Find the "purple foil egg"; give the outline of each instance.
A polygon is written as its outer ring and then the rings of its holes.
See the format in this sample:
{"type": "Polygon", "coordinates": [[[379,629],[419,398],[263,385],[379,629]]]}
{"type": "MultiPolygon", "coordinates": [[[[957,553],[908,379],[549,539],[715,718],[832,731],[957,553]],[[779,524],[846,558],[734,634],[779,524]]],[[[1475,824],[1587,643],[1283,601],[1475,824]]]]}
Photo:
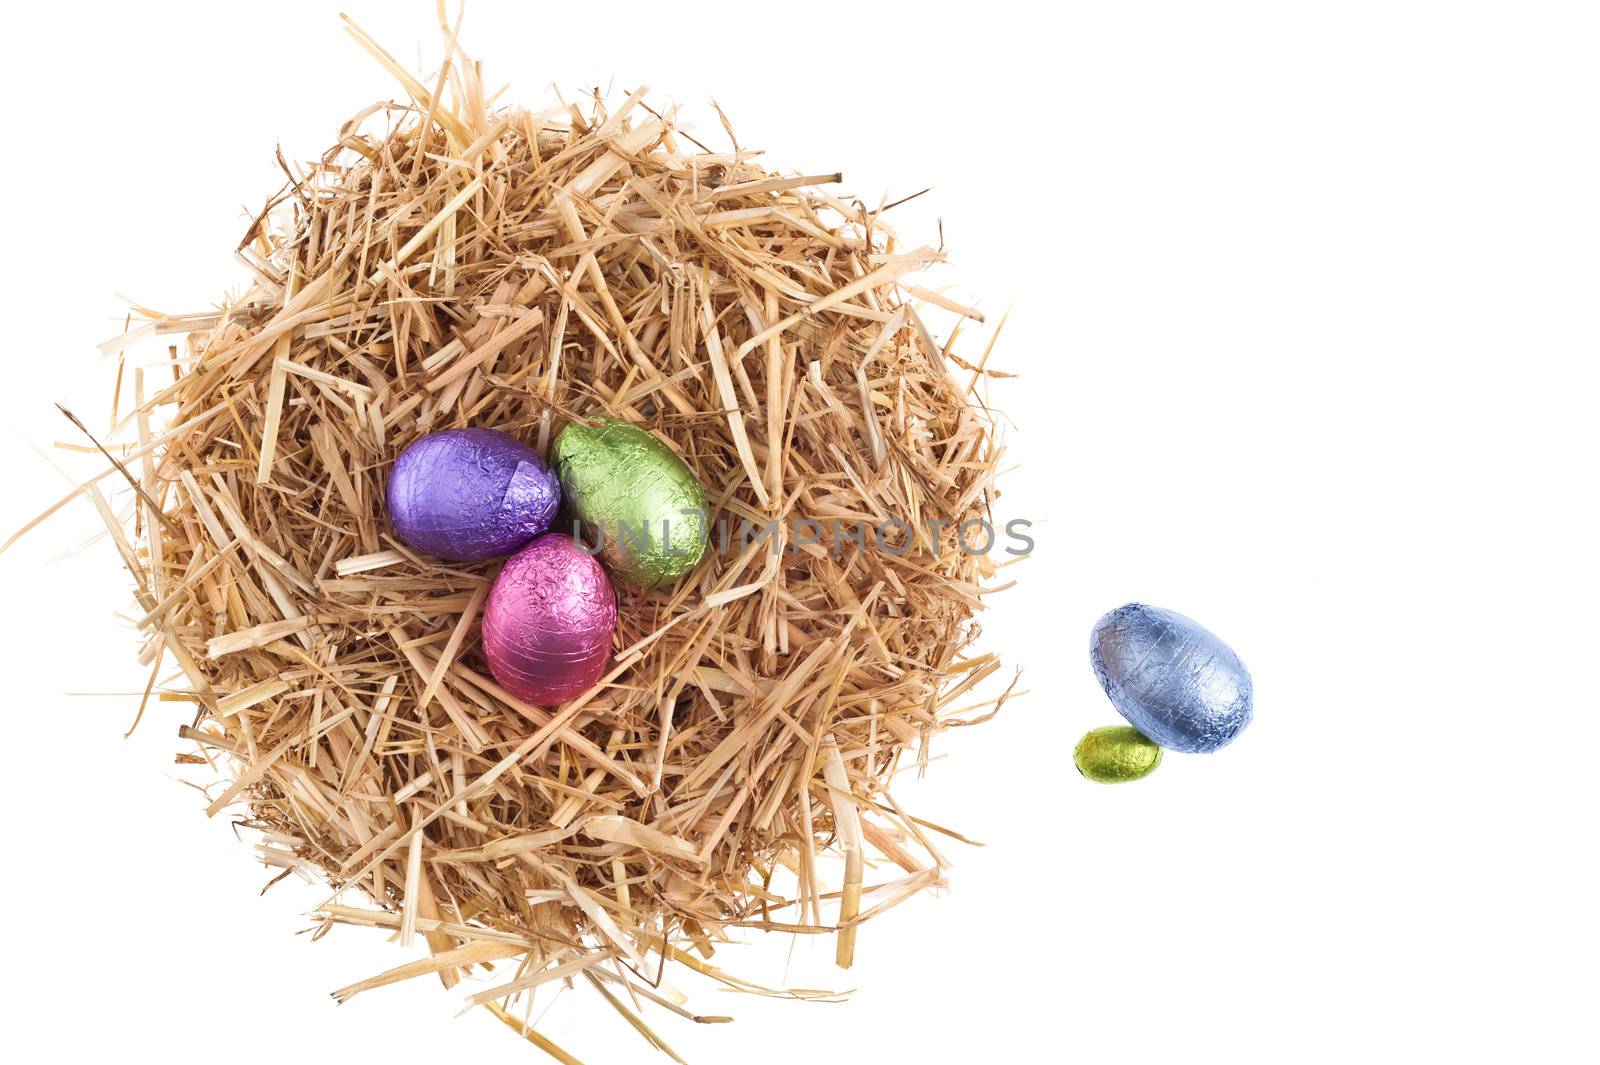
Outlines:
{"type": "Polygon", "coordinates": [[[388,507],[395,534],[414,549],[454,561],[480,561],[508,554],[549,528],[559,503],[559,481],[535,451],[508,434],[489,428],[441,430],[413,442],[396,460],[388,482],[388,507]]]}
{"type": "Polygon", "coordinates": [[[563,534],[550,534],[538,538],[507,561],[490,592],[484,608],[482,624],[483,647],[493,676],[508,691],[532,705],[551,705],[569,700],[585,692],[603,673],[610,658],[612,637],[616,622],[616,601],[612,583],[600,563],[563,534]]]}

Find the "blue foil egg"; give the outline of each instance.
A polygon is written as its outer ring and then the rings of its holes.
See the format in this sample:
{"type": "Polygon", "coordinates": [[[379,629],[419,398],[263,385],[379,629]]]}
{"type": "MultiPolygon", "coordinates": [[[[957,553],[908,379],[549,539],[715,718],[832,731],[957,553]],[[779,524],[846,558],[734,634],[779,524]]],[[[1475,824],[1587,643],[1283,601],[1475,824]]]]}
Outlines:
{"type": "Polygon", "coordinates": [[[1200,753],[1214,751],[1230,743],[1251,720],[1253,713],[1253,688],[1250,675],[1234,651],[1202,626],[1178,613],[1133,602],[1111,611],[1098,620],[1091,635],[1091,659],[1096,676],[1114,706],[1134,727],[1162,747],[1179,752],[1200,753]]]}

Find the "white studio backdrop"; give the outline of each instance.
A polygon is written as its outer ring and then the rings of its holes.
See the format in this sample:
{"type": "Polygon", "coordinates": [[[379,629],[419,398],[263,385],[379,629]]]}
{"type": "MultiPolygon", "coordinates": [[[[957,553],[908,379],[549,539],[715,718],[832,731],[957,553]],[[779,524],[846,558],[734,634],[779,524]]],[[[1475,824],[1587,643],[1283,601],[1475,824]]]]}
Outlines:
{"type": "MultiPolygon", "coordinates": [[[[768,983],[859,989],[846,1004],[777,1003],[694,986],[696,1010],[739,1018],[719,1027],[650,1019],[690,1062],[967,1061],[1000,1053],[1032,1061],[1581,1061],[1593,1054],[1595,650],[1596,291],[1600,280],[1600,19],[1580,3],[1111,3],[940,5],[540,5],[474,0],[462,39],[518,102],[647,84],[717,138],[713,97],[775,169],[844,172],[846,188],[871,202],[933,189],[892,212],[901,233],[947,246],[953,262],[927,281],[1009,319],[993,364],[1022,375],[990,392],[1015,427],[1000,516],[1033,520],[1037,549],[986,616],[984,644],[1022,668],[1027,695],[986,726],[945,736],[925,780],[905,779],[901,801],[988,844],[951,850],[951,886],[864,927],[855,970],[831,969],[832,942],[776,938],[720,952],[719,964],[768,983]],[[1085,729],[1118,721],[1089,672],[1086,634],[1099,613],[1134,598],[1187,612],[1234,645],[1256,676],[1257,722],[1217,756],[1171,756],[1150,780],[1111,789],[1080,780],[1069,755],[1085,729]]],[[[181,1061],[483,1060],[540,1053],[425,979],[333,1004],[327,992],[407,960],[378,934],[340,928],[313,945],[305,915],[326,893],[293,880],[257,898],[268,872],[171,764],[184,705],[157,703],[125,742],[145,673],[134,661],[128,585],[90,507],[76,504],[0,557],[7,652],[4,1035],[13,1061],[132,1055],[181,1061]]],[[[94,345],[121,330],[121,295],[170,313],[204,309],[244,276],[230,257],[250,213],[279,183],[273,147],[296,159],[320,154],[348,115],[397,88],[341,31],[334,4],[50,4],[12,11],[5,204],[4,535],[59,497],[84,459],[49,447],[72,434],[53,402],[104,418],[114,366],[94,345]]],[[[589,1063],[653,1060],[654,1053],[591,995],[544,997],[542,1031],[589,1063]]],[[[426,71],[439,57],[431,3],[356,2],[347,10],[397,56],[426,71]]]]}

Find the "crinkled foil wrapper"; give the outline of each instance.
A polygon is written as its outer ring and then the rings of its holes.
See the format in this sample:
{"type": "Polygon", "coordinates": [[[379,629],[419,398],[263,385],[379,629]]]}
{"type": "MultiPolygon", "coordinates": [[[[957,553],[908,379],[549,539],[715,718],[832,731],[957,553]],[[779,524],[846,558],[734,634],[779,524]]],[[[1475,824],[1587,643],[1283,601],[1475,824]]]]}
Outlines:
{"type": "Polygon", "coordinates": [[[441,431],[418,439],[398,457],[391,472],[387,490],[388,511],[397,537],[419,551],[453,561],[480,561],[508,554],[549,528],[556,514],[560,496],[559,483],[536,452],[505,432],[476,428],[441,431]]]}
{"type": "Polygon", "coordinates": [[[555,532],[536,539],[507,561],[486,599],[482,622],[483,647],[493,675],[502,686],[531,705],[551,705],[573,699],[591,687],[604,671],[609,660],[616,621],[616,601],[613,586],[601,565],[566,536],[555,532]]]}
{"type": "Polygon", "coordinates": [[[1084,777],[1098,783],[1117,783],[1138,780],[1152,773],[1161,763],[1162,749],[1132,726],[1104,726],[1088,732],[1079,742],[1074,751],[1074,763],[1084,777]]]}
{"type": "Polygon", "coordinates": [[[1102,616],[1091,633],[1091,657],[1096,676],[1112,703],[1131,725],[1165,749],[1189,753],[1214,751],[1231,742],[1250,721],[1253,713],[1253,687],[1251,677],[1234,651],[1202,626],[1179,613],[1132,602],[1102,616]]]}
{"type": "Polygon", "coordinates": [[[559,479],[567,507],[582,524],[586,545],[594,546],[614,577],[638,587],[657,588],[670,584],[693,570],[705,553],[709,520],[704,494],[693,472],[667,444],[645,429],[617,419],[605,418],[597,428],[575,421],[560,432],[551,450],[551,462],[559,479]]]}

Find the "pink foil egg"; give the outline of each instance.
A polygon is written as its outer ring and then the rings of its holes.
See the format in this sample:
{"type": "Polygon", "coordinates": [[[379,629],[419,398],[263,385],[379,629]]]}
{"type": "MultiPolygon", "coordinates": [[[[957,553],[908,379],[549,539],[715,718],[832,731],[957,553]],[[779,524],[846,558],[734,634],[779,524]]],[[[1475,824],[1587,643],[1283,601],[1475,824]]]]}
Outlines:
{"type": "Polygon", "coordinates": [[[616,621],[616,601],[612,583],[600,563],[563,534],[547,534],[533,541],[507,560],[485,603],[482,625],[483,647],[493,676],[508,691],[532,705],[550,705],[570,700],[586,691],[603,673],[610,658],[612,637],[616,621]]]}

